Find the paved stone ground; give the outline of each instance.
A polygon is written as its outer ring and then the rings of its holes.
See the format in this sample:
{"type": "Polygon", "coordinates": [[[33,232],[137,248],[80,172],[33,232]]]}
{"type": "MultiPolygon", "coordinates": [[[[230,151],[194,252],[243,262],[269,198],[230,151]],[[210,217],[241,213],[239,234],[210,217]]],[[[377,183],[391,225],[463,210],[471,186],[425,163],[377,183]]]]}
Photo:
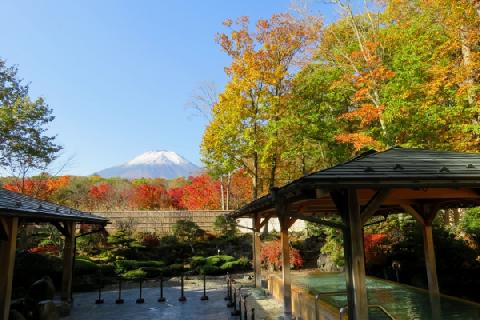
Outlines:
{"type": "MultiPolygon", "coordinates": [[[[203,294],[203,289],[199,286],[192,283],[184,290],[187,301],[183,303],[178,301],[180,294],[180,287],[164,287],[164,295],[168,301],[158,304],[159,288],[143,288],[144,304],[136,304],[136,300],[139,296],[139,289],[127,289],[122,292],[122,297],[125,301],[123,305],[115,305],[118,293],[114,290],[102,292],[102,297],[105,302],[99,306],[95,304],[98,293],[92,292],[74,294],[74,301],[70,316],[61,319],[66,320],[102,320],[106,319],[127,320],[168,319],[177,320],[207,320],[211,319],[218,320],[239,320],[239,317],[230,316],[232,309],[226,307],[227,301],[224,300],[226,289],[224,285],[210,282],[207,286],[207,293],[209,300],[201,302],[200,298],[203,294]]],[[[252,289],[243,288],[243,293],[249,293],[247,300],[248,319],[251,319],[251,308],[255,307],[256,320],[271,319],[277,319],[282,313],[282,307],[270,297],[263,297],[257,300],[252,295],[252,289]]]]}

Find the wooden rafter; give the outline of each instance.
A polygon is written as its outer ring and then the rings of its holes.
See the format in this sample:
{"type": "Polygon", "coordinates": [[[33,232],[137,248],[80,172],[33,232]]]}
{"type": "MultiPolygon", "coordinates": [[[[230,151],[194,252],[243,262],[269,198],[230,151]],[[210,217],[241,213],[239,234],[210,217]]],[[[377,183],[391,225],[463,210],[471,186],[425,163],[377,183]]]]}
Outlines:
{"type": "Polygon", "coordinates": [[[361,212],[362,223],[365,224],[370,217],[372,217],[379,208],[390,193],[390,189],[382,189],[378,191],[377,191],[367,204],[363,210],[361,212]]]}

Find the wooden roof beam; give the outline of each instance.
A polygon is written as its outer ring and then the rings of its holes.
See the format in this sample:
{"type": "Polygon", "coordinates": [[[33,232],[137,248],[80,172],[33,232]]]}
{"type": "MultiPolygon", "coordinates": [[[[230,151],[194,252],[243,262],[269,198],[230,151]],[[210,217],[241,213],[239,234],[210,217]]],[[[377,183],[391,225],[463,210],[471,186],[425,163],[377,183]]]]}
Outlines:
{"type": "Polygon", "coordinates": [[[380,207],[383,203],[390,193],[390,189],[379,189],[381,190],[377,191],[367,204],[360,214],[361,216],[362,224],[365,224],[369,218],[371,218],[380,207]]]}
{"type": "Polygon", "coordinates": [[[296,214],[290,214],[290,216],[301,220],[308,221],[313,223],[322,225],[336,229],[343,230],[345,229],[345,225],[342,223],[340,223],[328,220],[323,219],[313,216],[307,216],[296,214]]]}

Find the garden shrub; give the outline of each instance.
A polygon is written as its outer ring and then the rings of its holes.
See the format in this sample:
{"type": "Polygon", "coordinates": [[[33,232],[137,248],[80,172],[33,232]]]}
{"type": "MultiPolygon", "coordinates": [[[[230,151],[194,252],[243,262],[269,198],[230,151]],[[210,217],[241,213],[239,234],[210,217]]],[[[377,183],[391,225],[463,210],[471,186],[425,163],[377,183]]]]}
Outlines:
{"type": "Polygon", "coordinates": [[[232,256],[224,255],[218,255],[216,256],[210,256],[206,258],[206,263],[212,265],[219,266],[226,262],[234,261],[236,259],[232,256]]]}
{"type": "Polygon", "coordinates": [[[193,256],[191,259],[191,267],[192,269],[196,269],[196,268],[205,264],[206,262],[206,258],[202,256],[193,256]]]}
{"type": "Polygon", "coordinates": [[[165,266],[164,262],[160,260],[154,261],[129,260],[120,260],[115,262],[115,269],[117,273],[125,273],[125,272],[137,269],[144,267],[155,267],[157,268],[165,266]]]}
{"type": "Polygon", "coordinates": [[[146,272],[140,268],[138,269],[132,270],[122,273],[121,276],[126,279],[130,280],[143,279],[147,277],[147,272],[146,272]]]}
{"type": "Polygon", "coordinates": [[[15,286],[21,286],[27,288],[34,282],[45,276],[49,276],[53,281],[56,287],[60,286],[63,269],[63,262],[61,258],[54,256],[25,252],[21,252],[16,255],[14,271],[14,280],[15,286]]]}
{"type": "Polygon", "coordinates": [[[229,239],[234,238],[238,230],[237,229],[236,220],[230,217],[230,216],[223,215],[221,216],[217,216],[214,222],[213,227],[214,231],[218,233],[220,235],[224,237],[229,239]]]}
{"type": "Polygon", "coordinates": [[[150,233],[144,233],[146,234],[142,234],[141,244],[146,247],[149,248],[151,248],[158,247],[160,243],[160,240],[158,236],[154,234],[150,233]]]}
{"type": "Polygon", "coordinates": [[[163,267],[141,267],[140,269],[146,273],[146,277],[149,278],[155,278],[157,277],[166,275],[168,272],[167,273],[167,268],[163,267]]]}
{"type": "Polygon", "coordinates": [[[97,265],[102,275],[106,277],[110,276],[114,276],[116,274],[115,272],[115,268],[114,264],[110,263],[106,264],[99,264],[97,265]]]}
{"type": "Polygon", "coordinates": [[[220,268],[218,266],[207,264],[206,264],[198,269],[200,274],[211,275],[218,275],[222,273],[220,268]]]}
{"type": "Polygon", "coordinates": [[[173,276],[177,276],[184,272],[185,271],[184,266],[183,264],[171,264],[168,268],[167,273],[168,275],[173,276]]]}
{"type": "Polygon", "coordinates": [[[480,206],[475,208],[467,209],[464,213],[462,218],[460,222],[460,229],[470,236],[474,238],[476,242],[480,245],[480,206]]]}
{"type": "Polygon", "coordinates": [[[86,259],[76,258],[75,261],[74,267],[74,271],[75,275],[84,275],[95,274],[99,269],[99,267],[94,263],[86,259]]]}
{"type": "Polygon", "coordinates": [[[112,262],[116,260],[116,258],[113,252],[109,250],[106,250],[101,252],[97,255],[93,255],[89,257],[89,259],[95,262],[100,263],[107,263],[112,262]]]}

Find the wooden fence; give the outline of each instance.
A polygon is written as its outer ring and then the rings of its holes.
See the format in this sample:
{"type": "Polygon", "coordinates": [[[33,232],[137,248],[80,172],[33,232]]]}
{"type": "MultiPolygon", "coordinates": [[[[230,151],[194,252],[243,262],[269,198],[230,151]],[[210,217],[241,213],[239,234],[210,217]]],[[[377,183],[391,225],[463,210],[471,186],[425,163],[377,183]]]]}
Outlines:
{"type": "Polygon", "coordinates": [[[105,227],[108,231],[117,229],[122,225],[126,225],[138,232],[149,232],[163,235],[172,234],[172,226],[179,220],[190,220],[196,223],[201,228],[206,231],[211,232],[213,231],[213,225],[216,217],[227,214],[232,211],[210,210],[199,210],[197,211],[115,211],[93,212],[93,214],[107,218],[111,222],[105,227]]]}
{"type": "MultiPolygon", "coordinates": [[[[129,226],[138,232],[153,232],[160,235],[167,235],[172,234],[172,226],[179,220],[190,220],[196,223],[202,229],[209,232],[213,232],[213,225],[216,217],[228,214],[232,211],[212,210],[199,210],[195,211],[115,211],[93,212],[93,214],[108,218],[110,222],[106,227],[107,230],[116,230],[120,225],[125,224],[129,226]]],[[[240,232],[251,232],[252,223],[251,218],[241,218],[236,220],[240,232]]],[[[271,231],[280,231],[280,226],[277,218],[271,218],[268,222],[268,229],[271,231]]],[[[298,220],[291,226],[290,231],[294,231],[299,232],[305,230],[305,224],[303,220],[298,220]]]]}

